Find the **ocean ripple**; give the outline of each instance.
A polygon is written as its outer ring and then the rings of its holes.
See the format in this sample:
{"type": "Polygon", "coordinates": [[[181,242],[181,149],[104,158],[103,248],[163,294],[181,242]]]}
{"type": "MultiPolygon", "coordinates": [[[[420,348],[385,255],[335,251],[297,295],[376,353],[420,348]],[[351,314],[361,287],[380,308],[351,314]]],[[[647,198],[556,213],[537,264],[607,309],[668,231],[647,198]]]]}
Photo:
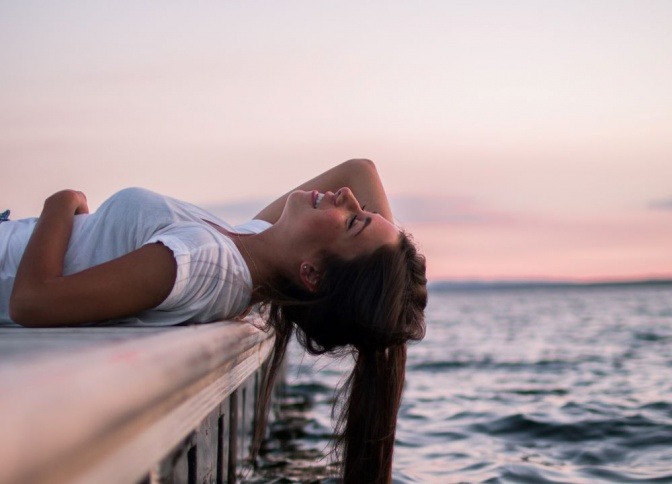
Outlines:
{"type": "MultiPolygon", "coordinates": [[[[398,422],[394,482],[485,483],[560,483],[583,484],[623,482],[672,482],[672,386],[669,377],[672,366],[672,286],[645,288],[583,288],[430,294],[427,339],[409,349],[406,386],[398,422]]],[[[284,463],[266,474],[289,479],[281,482],[328,482],[336,468],[332,456],[327,457],[332,430],[330,416],[335,387],[341,384],[348,369],[347,361],[325,367],[326,361],[310,359],[295,347],[290,352],[287,409],[293,417],[283,420],[288,429],[278,431],[283,443],[270,443],[266,461],[284,463]]]]}

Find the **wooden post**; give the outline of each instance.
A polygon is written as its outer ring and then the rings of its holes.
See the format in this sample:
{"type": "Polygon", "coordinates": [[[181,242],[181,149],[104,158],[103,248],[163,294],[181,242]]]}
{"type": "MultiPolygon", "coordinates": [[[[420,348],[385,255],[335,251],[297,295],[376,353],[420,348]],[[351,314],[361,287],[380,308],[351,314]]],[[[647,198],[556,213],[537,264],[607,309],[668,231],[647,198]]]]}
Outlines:
{"type": "Polygon", "coordinates": [[[229,482],[228,477],[230,475],[229,468],[229,456],[230,422],[230,403],[231,397],[229,396],[220,404],[219,409],[220,415],[218,419],[218,463],[217,484],[222,484],[226,482],[229,482]]]}
{"type": "Polygon", "coordinates": [[[196,432],[195,437],[195,474],[196,482],[201,483],[214,483],[216,479],[217,465],[217,448],[219,405],[203,421],[196,432]]]}
{"type": "Polygon", "coordinates": [[[227,482],[230,484],[235,484],[236,480],[236,472],[238,460],[237,450],[238,448],[238,411],[239,391],[237,388],[229,397],[230,406],[229,423],[229,436],[228,469],[228,478],[227,482]]]}

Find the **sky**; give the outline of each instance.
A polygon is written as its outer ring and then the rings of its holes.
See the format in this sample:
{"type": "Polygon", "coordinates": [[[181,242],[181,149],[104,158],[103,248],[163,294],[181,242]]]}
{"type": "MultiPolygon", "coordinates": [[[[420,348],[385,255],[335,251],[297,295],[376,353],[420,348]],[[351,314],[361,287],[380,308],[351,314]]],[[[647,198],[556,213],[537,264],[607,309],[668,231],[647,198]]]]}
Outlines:
{"type": "Polygon", "coordinates": [[[201,205],[234,222],[251,216],[276,196],[345,159],[363,157],[376,162],[399,222],[410,231],[427,258],[429,279],[539,279],[608,280],[672,276],[672,1],[355,1],[177,2],[24,0],[0,3],[0,211],[10,207],[13,219],[38,215],[45,197],[65,187],[85,191],[92,210],[121,187],[142,186],[201,205]]]}

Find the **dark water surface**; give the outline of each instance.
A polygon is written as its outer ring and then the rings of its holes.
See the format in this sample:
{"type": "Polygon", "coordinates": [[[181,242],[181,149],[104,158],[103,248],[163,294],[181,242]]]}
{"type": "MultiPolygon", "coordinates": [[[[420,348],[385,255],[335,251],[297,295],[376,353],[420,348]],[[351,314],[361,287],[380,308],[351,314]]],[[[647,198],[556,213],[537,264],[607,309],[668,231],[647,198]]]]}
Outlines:
{"type": "MultiPolygon", "coordinates": [[[[672,286],[644,287],[620,287],[432,292],[427,313],[428,327],[426,340],[410,348],[405,395],[399,417],[394,467],[395,482],[510,482],[533,483],[672,482],[672,286]]],[[[332,429],[330,414],[335,385],[342,379],[348,362],[308,358],[295,345],[290,352],[288,375],[289,392],[283,408],[284,422],[276,424],[265,461],[268,468],[249,478],[252,482],[327,482],[334,468],[326,454],[332,429]]]]}

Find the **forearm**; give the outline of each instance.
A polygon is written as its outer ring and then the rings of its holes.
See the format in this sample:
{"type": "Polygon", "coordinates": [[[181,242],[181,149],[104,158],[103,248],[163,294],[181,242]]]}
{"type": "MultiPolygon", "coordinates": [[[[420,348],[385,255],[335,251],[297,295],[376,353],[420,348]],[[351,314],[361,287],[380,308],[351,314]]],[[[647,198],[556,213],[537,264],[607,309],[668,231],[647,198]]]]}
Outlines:
{"type": "Polygon", "coordinates": [[[380,178],[373,162],[363,159],[353,159],[342,163],[305,182],[276,200],[258,214],[256,218],[275,223],[281,214],[289,194],[296,190],[317,190],[321,192],[330,191],[334,192],[343,187],[349,187],[360,203],[366,210],[379,213],[388,220],[392,221],[392,212],[380,178]]]}
{"type": "Polygon", "coordinates": [[[393,222],[393,217],[389,201],[374,163],[369,160],[351,160],[345,163],[352,163],[352,166],[346,170],[347,182],[339,187],[346,186],[351,189],[363,208],[368,211],[378,213],[391,222],[393,222]]]}
{"type": "Polygon", "coordinates": [[[46,200],[41,214],[27,245],[18,268],[10,301],[10,307],[30,304],[50,282],[62,276],[65,255],[72,231],[75,212],[81,209],[81,201],[76,192],[64,191],[56,194],[46,200]]]}

